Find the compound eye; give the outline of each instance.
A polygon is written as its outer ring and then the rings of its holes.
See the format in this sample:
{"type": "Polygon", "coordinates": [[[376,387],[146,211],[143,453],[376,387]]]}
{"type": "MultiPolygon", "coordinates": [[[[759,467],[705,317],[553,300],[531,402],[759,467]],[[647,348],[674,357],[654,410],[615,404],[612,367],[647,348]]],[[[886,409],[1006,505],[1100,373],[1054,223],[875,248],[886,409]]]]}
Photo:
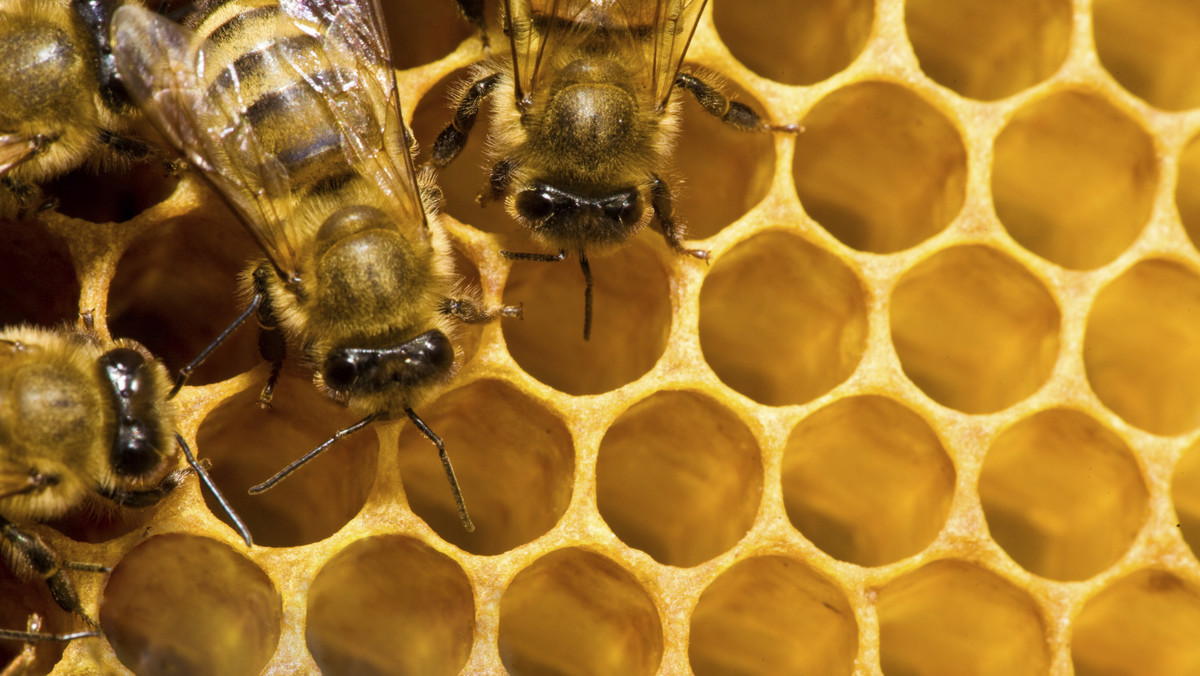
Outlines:
{"type": "Polygon", "coordinates": [[[333,390],[342,391],[349,389],[354,383],[358,376],[358,366],[353,357],[345,352],[335,351],[328,356],[324,364],[323,373],[325,384],[333,390]]]}
{"type": "Polygon", "coordinates": [[[516,207],[519,214],[524,217],[536,221],[543,220],[551,216],[555,210],[555,201],[554,196],[544,189],[534,189],[520,192],[516,200],[516,207]]]}
{"type": "Polygon", "coordinates": [[[603,212],[607,218],[624,225],[629,225],[639,219],[642,211],[639,196],[636,191],[631,190],[606,200],[603,207],[603,212]]]}

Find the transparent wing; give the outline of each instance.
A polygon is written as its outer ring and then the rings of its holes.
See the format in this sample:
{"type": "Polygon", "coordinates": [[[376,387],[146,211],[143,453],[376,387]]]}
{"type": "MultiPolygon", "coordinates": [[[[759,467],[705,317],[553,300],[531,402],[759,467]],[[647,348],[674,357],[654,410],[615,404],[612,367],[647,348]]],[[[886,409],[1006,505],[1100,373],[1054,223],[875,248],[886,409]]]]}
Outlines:
{"type": "Polygon", "coordinates": [[[130,94],[164,136],[213,185],[240,218],[244,226],[273,263],[281,278],[291,279],[296,270],[289,176],[283,164],[268,152],[250,124],[242,118],[243,102],[236,99],[236,91],[202,86],[203,60],[195,34],[144,8],[126,4],[114,14],[112,39],[114,56],[120,76],[130,94]]]}
{"type": "Polygon", "coordinates": [[[31,157],[35,153],[39,146],[38,142],[23,135],[13,134],[0,135],[0,178],[5,175],[14,168],[31,157]]]}
{"type": "Polygon", "coordinates": [[[0,458],[0,499],[22,494],[32,491],[36,486],[35,480],[30,473],[30,467],[0,458]]]}
{"type": "Polygon", "coordinates": [[[384,194],[400,220],[425,223],[425,212],[421,204],[419,187],[408,146],[411,135],[404,124],[395,73],[391,65],[390,46],[379,0],[281,0],[281,9],[305,32],[320,38],[324,50],[297,56],[296,63],[315,60],[317,68],[297,69],[297,74],[316,90],[338,128],[349,165],[384,194]],[[306,73],[330,73],[331,77],[318,79],[306,73]]]}

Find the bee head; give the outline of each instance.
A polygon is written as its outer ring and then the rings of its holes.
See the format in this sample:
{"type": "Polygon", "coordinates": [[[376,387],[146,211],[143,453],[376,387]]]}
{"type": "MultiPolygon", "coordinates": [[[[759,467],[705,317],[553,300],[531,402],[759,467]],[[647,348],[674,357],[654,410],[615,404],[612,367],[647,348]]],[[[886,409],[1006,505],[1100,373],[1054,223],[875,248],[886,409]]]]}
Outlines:
{"type": "Polygon", "coordinates": [[[450,374],[454,366],[455,350],[448,337],[440,330],[432,329],[396,345],[375,348],[353,347],[337,347],[330,351],[322,364],[321,373],[325,385],[337,395],[347,398],[360,395],[375,395],[391,391],[407,393],[422,386],[444,381],[450,374]]]}
{"type": "Polygon", "coordinates": [[[636,188],[623,189],[610,194],[595,197],[587,196],[540,183],[517,194],[515,200],[516,213],[536,232],[557,245],[586,244],[590,246],[600,246],[618,244],[636,231],[641,221],[644,210],[644,199],[636,188]]]}

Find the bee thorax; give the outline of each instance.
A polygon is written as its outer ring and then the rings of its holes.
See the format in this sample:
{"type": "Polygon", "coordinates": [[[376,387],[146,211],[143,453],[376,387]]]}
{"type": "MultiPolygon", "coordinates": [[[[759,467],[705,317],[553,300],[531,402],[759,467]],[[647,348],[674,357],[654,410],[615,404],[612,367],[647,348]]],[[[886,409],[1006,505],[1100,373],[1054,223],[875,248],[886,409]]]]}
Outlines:
{"type": "Polygon", "coordinates": [[[636,112],[636,103],[633,97],[621,87],[612,84],[584,83],[569,86],[555,93],[548,103],[540,134],[547,146],[553,150],[570,156],[574,160],[599,161],[624,152],[628,146],[632,123],[636,112]]]}

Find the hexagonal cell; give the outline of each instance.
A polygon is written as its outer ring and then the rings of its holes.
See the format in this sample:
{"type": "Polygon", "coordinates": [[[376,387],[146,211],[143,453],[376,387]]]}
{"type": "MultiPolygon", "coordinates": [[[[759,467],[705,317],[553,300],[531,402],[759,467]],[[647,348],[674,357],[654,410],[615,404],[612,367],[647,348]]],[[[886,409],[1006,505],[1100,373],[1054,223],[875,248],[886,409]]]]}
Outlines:
{"type": "Polygon", "coordinates": [[[1180,220],[1195,247],[1200,248],[1200,136],[1192,138],[1185,147],[1179,159],[1179,173],[1177,181],[1175,197],[1180,220]]]}
{"type": "Polygon", "coordinates": [[[939,438],[926,421],[898,402],[879,396],[859,396],[838,401],[808,416],[791,432],[782,462],[783,497],[790,521],[806,537],[832,557],[864,566],[884,565],[921,552],[935,537],[944,525],[954,493],[955,470],[939,438]]]}
{"type": "Polygon", "coordinates": [[[769,231],[742,242],[715,261],[705,279],[700,298],[699,338],[706,362],[726,385],[760,403],[776,406],[803,403],[821,395],[851,376],[865,349],[867,327],[865,290],[855,272],[829,253],[793,235],[780,231],[769,231]]]}
{"type": "Polygon", "coordinates": [[[1186,450],[1177,465],[1173,474],[1171,486],[1171,496],[1183,536],[1195,556],[1200,557],[1200,443],[1195,443],[1186,450]]]}
{"type": "MultiPolygon", "coordinates": [[[[25,581],[17,578],[4,563],[0,561],[0,611],[0,630],[26,631],[29,615],[36,613],[41,619],[40,632],[59,634],[88,630],[83,621],[73,617],[56,604],[47,587],[41,580],[25,581]]],[[[28,674],[48,674],[61,659],[66,643],[45,641],[34,643],[35,655],[28,674]]],[[[16,641],[0,640],[0,671],[15,660],[24,649],[24,644],[16,641]]],[[[71,572],[67,575],[87,574],[71,572]]],[[[17,676],[24,672],[17,671],[17,676]]],[[[84,639],[94,641],[99,639],[84,639]]]]}
{"type": "Polygon", "coordinates": [[[1018,563],[1031,572],[1057,580],[1084,580],[1108,568],[1128,550],[1148,515],[1148,494],[1140,469],[1127,445],[1115,434],[1085,414],[1067,409],[1054,409],[1038,413],[1015,424],[996,439],[986,454],[979,481],[979,493],[991,535],[1018,563]]]}
{"type": "Polygon", "coordinates": [[[800,3],[783,0],[713,0],[713,20],[723,43],[738,60],[759,75],[788,85],[808,85],[824,80],[845,68],[860,54],[870,34],[874,17],[874,3],[864,0],[823,0],[800,3]]]}
{"type": "Polygon", "coordinates": [[[1039,280],[1013,259],[989,247],[972,245],[943,249],[907,271],[895,287],[890,305],[892,340],[905,374],[930,397],[942,405],[968,413],[991,413],[1013,405],[1034,393],[1048,378],[1058,357],[1060,313],[1055,301],[1039,280]]]}
{"type": "Polygon", "coordinates": [[[349,545],[323,566],[309,587],[305,639],[313,658],[324,674],[458,674],[469,658],[475,627],[475,609],[470,582],[461,568],[451,558],[408,536],[388,535],[363,538],[349,545]]]}
{"type": "Polygon", "coordinates": [[[1175,261],[1147,260],[1137,263],[1099,292],[1089,314],[1083,349],[1084,366],[1090,384],[1103,403],[1129,423],[1156,434],[1171,435],[1194,429],[1200,422],[1200,382],[1194,376],[1200,369],[1200,316],[1194,311],[1200,304],[1200,275],[1175,261]]]}
{"type": "Polygon", "coordinates": [[[599,448],[596,469],[596,498],[600,514],[618,537],[630,546],[643,550],[663,564],[684,567],[694,566],[732,548],[747,533],[755,519],[761,498],[763,479],[761,452],[751,432],[734,414],[706,396],[690,392],[661,391],[627,409],[607,431],[599,448]]]}
{"type": "Polygon", "coordinates": [[[401,475],[410,507],[444,539],[474,554],[494,555],[533,541],[554,527],[570,503],[574,478],[575,453],[572,439],[561,419],[510,385],[500,381],[484,380],[453,390],[418,414],[443,439],[476,529],[472,534],[464,531],[435,446],[410,424],[405,426],[399,440],[399,460],[401,475]]]}
{"type": "Polygon", "coordinates": [[[1009,234],[1024,247],[1054,263],[1072,269],[1091,269],[1110,263],[1135,240],[1150,216],[1158,175],[1154,146],[1147,132],[1135,121],[1103,99],[1091,93],[1067,91],[1036,100],[1017,111],[995,142],[992,188],[996,213],[1009,234]]]}
{"type": "MultiPolygon", "coordinates": [[[[475,29],[460,17],[453,2],[429,2],[425,0],[393,0],[381,4],[392,51],[392,68],[403,70],[436,61],[451,53],[465,39],[476,33],[475,29]]],[[[409,112],[415,102],[403,101],[401,106],[409,112]]]]}
{"type": "Polygon", "coordinates": [[[514,261],[503,296],[506,304],[524,304],[524,320],[503,322],[502,326],[509,353],[522,369],[540,381],[563,392],[578,395],[611,391],[638,379],[653,367],[667,346],[671,320],[671,310],[667,272],[646,238],[656,234],[644,233],[610,255],[588,260],[594,280],[594,310],[590,340],[583,339],[585,281],[574,256],[558,263],[514,261]]]}
{"type": "Polygon", "coordinates": [[[266,574],[252,562],[212,539],[180,534],[153,536],[130,551],[110,573],[100,600],[100,623],[119,660],[135,673],[258,674],[274,654],[281,632],[282,612],[281,597],[266,574]]]}
{"type": "MultiPolygon", "coordinates": [[[[309,380],[286,369],[276,387],[271,409],[264,409],[258,405],[259,387],[252,387],[229,398],[203,420],[197,435],[196,456],[212,460],[210,474],[249,529],[257,545],[279,547],[308,544],[324,539],[349,522],[363,506],[374,480],[378,454],[378,436],[369,428],[341,440],[265,493],[249,496],[248,489],[273,476],[278,471],[332,437],[339,430],[357,421],[357,417],[321,394],[309,380]]],[[[210,510],[228,524],[228,518],[206,491],[204,496],[210,510]]]]}
{"type": "Polygon", "coordinates": [[[499,611],[499,654],[508,673],[524,674],[572,673],[580,676],[618,674],[633,676],[656,674],[663,655],[663,633],[658,610],[632,574],[610,559],[581,549],[566,549],[552,552],[540,558],[514,578],[501,599],[499,611]]]}
{"type": "MultiPolygon", "coordinates": [[[[155,225],[139,236],[121,258],[108,293],[109,316],[108,325],[112,335],[139,340],[174,372],[183,367],[207,347],[243,310],[247,304],[240,292],[239,278],[261,252],[231,214],[222,210],[225,220],[181,218],[155,225]]],[[[189,383],[196,385],[219,381],[245,371],[260,363],[255,322],[251,319],[224,344],[190,377],[189,383]]]]}
{"type": "Polygon", "coordinates": [[[1152,105],[1171,111],[1179,111],[1200,106],[1200,76],[1194,66],[1200,58],[1200,7],[1189,0],[1095,0],[1092,7],[1093,31],[1097,55],[1101,63],[1117,82],[1134,94],[1152,105]]]}
{"type": "Polygon", "coordinates": [[[45,326],[75,320],[79,311],[80,287],[66,243],[50,233],[40,222],[32,221],[0,222],[0,327],[24,322],[45,326]]]}
{"type": "Polygon", "coordinates": [[[863,82],[838,89],[819,102],[803,120],[805,131],[798,136],[793,164],[795,186],[805,211],[841,242],[858,250],[882,254],[907,249],[944,230],[957,215],[964,203],[967,164],[966,151],[954,123],[905,86],[884,82],[863,82]]]}
{"type": "Polygon", "coordinates": [[[1134,676],[1145,674],[1160,676],[1182,676],[1200,673],[1200,645],[1194,640],[1200,630],[1200,590],[1170,572],[1159,570],[1142,570],[1115,581],[1086,603],[1075,620],[1071,653],[1075,673],[1079,676],[1134,676]]]}
{"type": "Polygon", "coordinates": [[[1012,674],[1049,674],[1050,662],[1045,623],[1032,599],[1027,594],[996,574],[962,561],[945,560],[928,564],[885,585],[878,593],[880,636],[879,654],[882,671],[888,674],[921,674],[925,676],[958,676],[962,674],[1001,676],[1012,674]]]}
{"type": "Polygon", "coordinates": [[[785,673],[834,675],[852,673],[858,640],[858,629],[850,603],[842,592],[803,562],[781,556],[759,556],[743,559],[721,573],[703,592],[691,617],[691,630],[688,643],[690,664],[696,675],[785,673]]]}
{"type": "Polygon", "coordinates": [[[1062,64],[1068,51],[1072,26],[1072,8],[1070,0],[1020,0],[996,3],[963,3],[944,0],[911,0],[905,3],[905,24],[908,36],[923,71],[940,84],[964,96],[989,101],[1007,97],[1037,84],[1054,74],[1062,64]]]}

